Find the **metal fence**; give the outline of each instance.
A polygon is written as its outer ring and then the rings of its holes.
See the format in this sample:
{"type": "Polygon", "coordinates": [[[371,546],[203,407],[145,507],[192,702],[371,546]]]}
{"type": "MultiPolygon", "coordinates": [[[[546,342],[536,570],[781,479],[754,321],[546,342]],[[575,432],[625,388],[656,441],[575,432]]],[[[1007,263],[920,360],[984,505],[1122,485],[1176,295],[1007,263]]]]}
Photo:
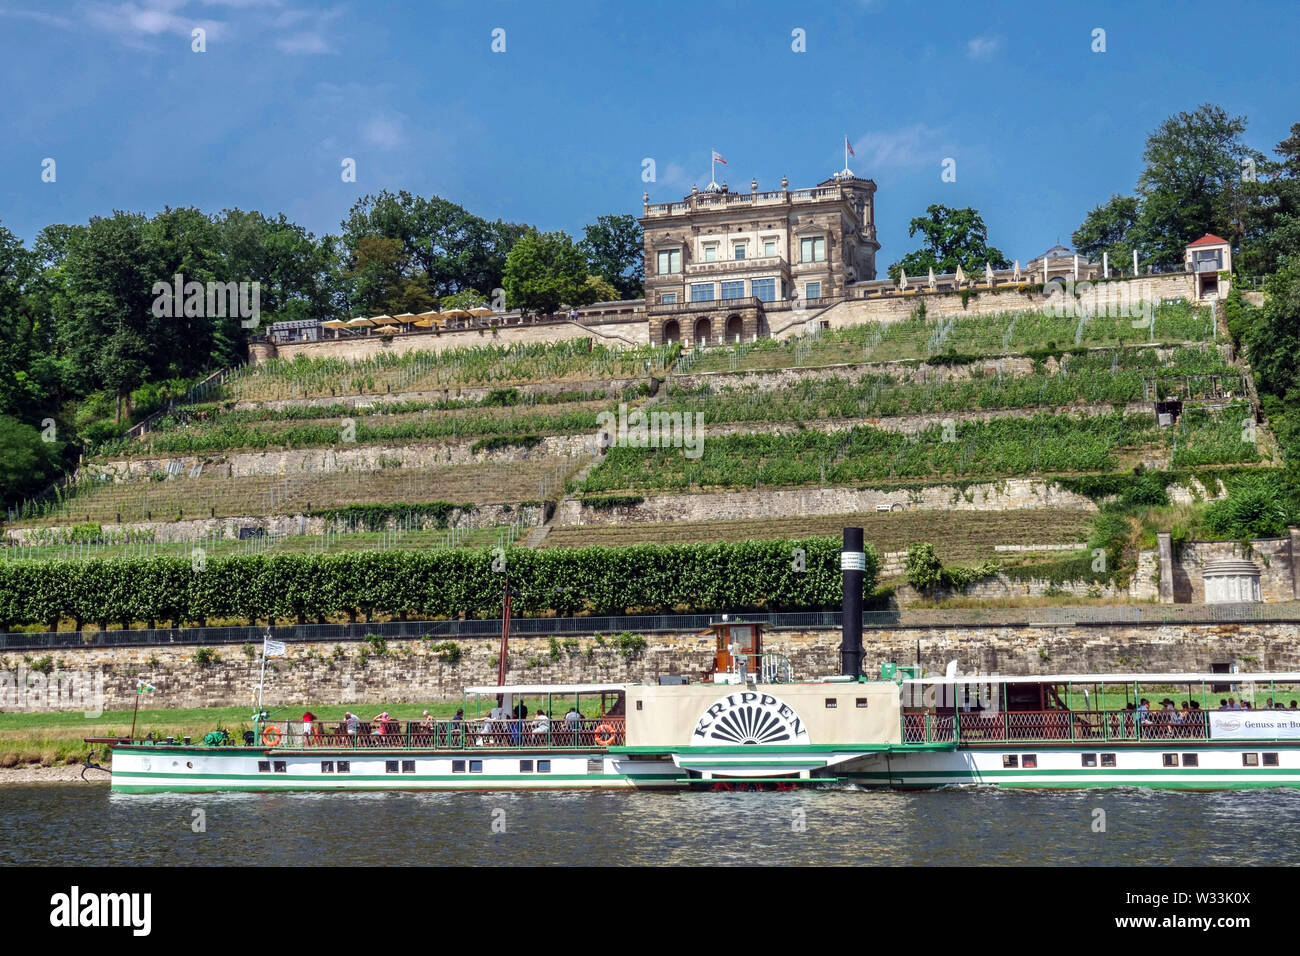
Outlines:
{"type": "MultiPolygon", "coordinates": [[[[1132,605],[1045,608],[931,609],[863,612],[863,623],[866,628],[1115,625],[1141,625],[1258,622],[1300,622],[1300,602],[1278,604],[1132,605]]],[[[0,651],[95,647],[259,643],[268,632],[266,625],[224,627],[0,633],[0,651]]],[[[501,619],[400,621],[341,624],[286,624],[269,629],[274,640],[293,642],[361,641],[371,634],[387,639],[489,639],[501,636],[501,619]]],[[[722,614],[667,614],[586,617],[512,618],[511,634],[520,637],[699,631],[721,621],[722,614]]],[[[831,630],[841,628],[840,611],[736,613],[732,619],[761,622],[769,629],[831,630]]]]}

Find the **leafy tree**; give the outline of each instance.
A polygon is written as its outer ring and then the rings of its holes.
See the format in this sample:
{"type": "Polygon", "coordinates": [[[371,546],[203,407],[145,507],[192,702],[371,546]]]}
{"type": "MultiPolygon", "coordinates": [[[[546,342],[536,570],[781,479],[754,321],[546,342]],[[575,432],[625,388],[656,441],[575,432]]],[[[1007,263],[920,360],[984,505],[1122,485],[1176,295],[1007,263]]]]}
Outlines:
{"type": "Polygon", "coordinates": [[[1087,215],[1084,222],[1072,235],[1072,242],[1077,251],[1091,260],[1100,262],[1104,253],[1108,253],[1111,264],[1120,269],[1131,260],[1133,247],[1131,234],[1138,219],[1139,201],[1137,197],[1112,194],[1107,203],[1093,208],[1087,215]]]}
{"type": "Polygon", "coordinates": [[[1300,248],[1300,122],[1291,127],[1289,136],[1274,147],[1279,159],[1258,163],[1256,181],[1244,183],[1243,187],[1250,199],[1245,222],[1246,237],[1238,265],[1240,271],[1257,274],[1273,272],[1282,258],[1300,248]]]}
{"type": "Polygon", "coordinates": [[[943,566],[932,545],[928,543],[915,543],[908,548],[905,569],[907,580],[916,590],[921,591],[938,585],[942,580],[943,566]]]}
{"type": "Polygon", "coordinates": [[[636,298],[644,295],[644,251],[642,230],[634,215],[601,215],[595,223],[586,226],[584,238],[580,244],[592,274],[603,279],[616,290],[615,298],[636,298]]]}
{"type": "Polygon", "coordinates": [[[954,272],[959,264],[967,274],[976,274],[984,269],[986,262],[997,269],[1011,265],[1000,250],[987,244],[987,229],[979,213],[973,208],[952,209],[936,203],[927,207],[926,216],[913,218],[909,226],[909,238],[921,232],[927,242],[923,248],[910,253],[889,267],[889,276],[896,281],[904,269],[910,276],[925,275],[931,267],[938,274],[954,272]]]}
{"type": "Polygon", "coordinates": [[[0,415],[0,503],[8,504],[41,491],[55,476],[59,470],[61,444],[46,442],[35,427],[21,422],[9,415],[0,415]]]}
{"type": "Polygon", "coordinates": [[[445,297],[440,300],[438,308],[446,310],[457,309],[467,310],[477,307],[491,305],[487,297],[475,289],[469,288],[445,297]]]}
{"type": "Polygon", "coordinates": [[[586,283],[587,277],[585,257],[570,237],[562,232],[541,233],[533,232],[518,240],[506,260],[504,279],[507,306],[544,314],[553,313],[561,305],[581,305],[593,301],[591,288],[586,283]]]}
{"type": "Polygon", "coordinates": [[[410,258],[397,239],[364,237],[359,240],[353,256],[353,266],[344,275],[353,281],[352,305],[359,312],[373,315],[382,313],[393,314],[427,312],[435,302],[425,283],[410,276],[408,269],[410,258]]]}
{"type": "Polygon", "coordinates": [[[1193,112],[1181,112],[1163,122],[1148,137],[1144,153],[1145,167],[1136,185],[1141,207],[1132,234],[1144,261],[1163,267],[1176,267],[1183,261],[1185,246],[1207,232],[1216,232],[1238,246],[1243,233],[1242,160],[1263,158],[1240,141],[1246,127],[1245,117],[1232,117],[1220,107],[1205,103],[1193,112]]]}

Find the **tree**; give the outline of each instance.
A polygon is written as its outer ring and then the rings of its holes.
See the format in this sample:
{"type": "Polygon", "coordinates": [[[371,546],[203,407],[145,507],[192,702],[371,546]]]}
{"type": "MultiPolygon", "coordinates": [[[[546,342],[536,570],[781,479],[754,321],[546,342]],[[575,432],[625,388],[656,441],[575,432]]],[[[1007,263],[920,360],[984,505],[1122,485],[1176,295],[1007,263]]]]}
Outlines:
{"type": "Polygon", "coordinates": [[[925,247],[910,253],[889,267],[889,276],[897,282],[900,271],[906,271],[910,276],[925,275],[932,267],[936,273],[953,273],[959,264],[968,275],[982,271],[987,263],[995,268],[1004,268],[1010,264],[1000,250],[987,244],[987,229],[979,213],[973,208],[951,209],[943,205],[933,204],[927,207],[926,216],[913,218],[909,226],[909,238],[921,232],[926,241],[925,247]]]}
{"type": "Polygon", "coordinates": [[[547,314],[554,312],[561,304],[582,305],[594,300],[588,297],[591,293],[586,284],[587,275],[585,257],[570,237],[562,232],[541,233],[532,232],[520,239],[511,250],[506,260],[504,280],[507,307],[547,314]]]}
{"type": "Polygon", "coordinates": [[[353,256],[353,267],[343,274],[354,284],[350,303],[357,312],[373,315],[384,313],[391,315],[429,311],[435,301],[424,282],[410,276],[408,271],[409,257],[398,240],[373,237],[364,237],[359,240],[353,256]]]}
{"type": "Polygon", "coordinates": [[[23,423],[9,415],[0,415],[0,503],[10,504],[24,497],[38,493],[54,478],[58,470],[60,445],[45,441],[36,428],[23,423]]]}
{"type": "Polygon", "coordinates": [[[1107,203],[1093,208],[1087,215],[1084,222],[1071,236],[1076,251],[1090,260],[1100,262],[1104,253],[1108,253],[1110,262],[1120,267],[1131,260],[1133,247],[1131,233],[1137,221],[1139,212],[1139,201],[1137,197],[1112,194],[1107,203]]]}
{"type": "Polygon", "coordinates": [[[1132,234],[1143,260],[1161,267],[1176,267],[1182,263],[1186,245],[1208,232],[1216,232],[1238,247],[1243,233],[1242,160],[1264,158],[1241,142],[1246,125],[1244,117],[1232,117],[1219,107],[1206,103],[1192,112],[1181,112],[1163,122],[1148,137],[1143,157],[1146,165],[1136,185],[1141,209],[1132,234]]]}
{"type": "Polygon", "coordinates": [[[592,274],[601,278],[617,290],[616,297],[633,298],[644,296],[644,251],[642,230],[636,218],[629,214],[600,216],[595,223],[586,226],[584,238],[580,244],[592,274]]]}
{"type": "Polygon", "coordinates": [[[1245,220],[1245,237],[1240,258],[1236,264],[1240,271],[1250,274],[1268,273],[1274,271],[1283,257],[1300,248],[1300,122],[1291,127],[1289,137],[1278,143],[1275,149],[1279,159],[1257,163],[1256,179],[1242,184],[1249,198],[1245,220]]]}

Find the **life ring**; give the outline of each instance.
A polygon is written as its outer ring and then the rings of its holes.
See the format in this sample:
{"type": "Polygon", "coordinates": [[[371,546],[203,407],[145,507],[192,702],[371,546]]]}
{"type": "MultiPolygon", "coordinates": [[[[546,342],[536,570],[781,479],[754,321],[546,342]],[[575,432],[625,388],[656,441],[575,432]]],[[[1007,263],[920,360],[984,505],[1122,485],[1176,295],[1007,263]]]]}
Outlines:
{"type": "Polygon", "coordinates": [[[271,747],[277,746],[281,738],[281,732],[278,727],[272,725],[263,729],[262,740],[265,745],[271,747]]]}
{"type": "Polygon", "coordinates": [[[604,747],[612,744],[616,737],[616,732],[614,727],[604,722],[595,729],[593,740],[596,745],[604,747]]]}

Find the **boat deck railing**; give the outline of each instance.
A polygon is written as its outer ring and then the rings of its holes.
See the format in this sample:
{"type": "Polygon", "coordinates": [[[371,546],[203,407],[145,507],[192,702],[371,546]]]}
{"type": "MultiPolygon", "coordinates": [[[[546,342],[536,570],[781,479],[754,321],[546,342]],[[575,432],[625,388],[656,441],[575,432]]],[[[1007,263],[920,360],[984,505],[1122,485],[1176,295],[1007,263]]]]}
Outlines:
{"type": "Polygon", "coordinates": [[[309,726],[301,720],[259,722],[253,734],[253,744],[267,747],[297,749],[318,747],[360,749],[435,749],[442,750],[571,748],[589,750],[603,750],[625,742],[625,719],[621,715],[567,721],[562,717],[543,722],[533,717],[501,719],[480,718],[463,720],[403,721],[392,720],[353,723],[316,721],[309,726]]]}
{"type": "Polygon", "coordinates": [[[1050,710],[1046,711],[945,714],[931,713],[905,713],[902,717],[902,739],[905,744],[949,743],[1024,742],[1048,741],[1055,742],[1155,741],[1178,740],[1206,741],[1210,739],[1208,713],[1204,711],[1180,712],[1158,711],[1081,711],[1050,710]]]}

